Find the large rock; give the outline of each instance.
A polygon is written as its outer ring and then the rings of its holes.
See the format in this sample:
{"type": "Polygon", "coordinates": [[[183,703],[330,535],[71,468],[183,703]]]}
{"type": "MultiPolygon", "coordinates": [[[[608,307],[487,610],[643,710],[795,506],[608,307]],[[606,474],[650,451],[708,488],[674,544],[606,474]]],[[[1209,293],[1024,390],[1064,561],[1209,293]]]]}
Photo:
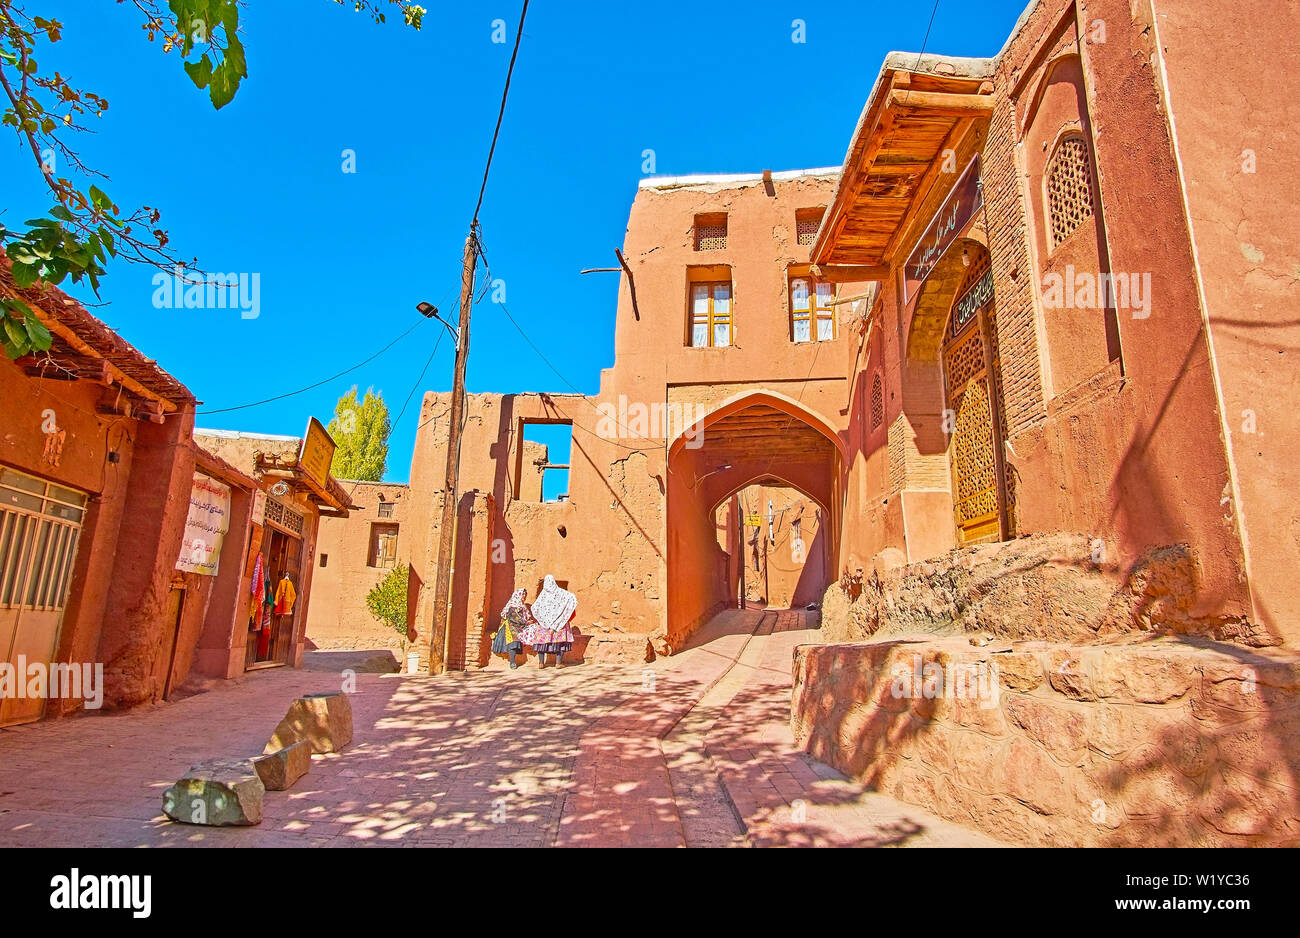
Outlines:
{"type": "Polygon", "coordinates": [[[216,827],[239,826],[254,826],[261,823],[265,786],[248,759],[218,759],[195,765],[178,781],[165,792],[163,798],[163,811],[171,819],[182,823],[216,827]]]}
{"type": "Polygon", "coordinates": [[[310,742],[304,739],[271,753],[256,757],[251,761],[267,791],[284,791],[289,789],[302,777],[308,773],[311,764],[312,746],[310,742]]]}
{"type": "Polygon", "coordinates": [[[307,695],[296,700],[274,731],[263,753],[271,754],[303,740],[309,741],[313,753],[339,752],[351,742],[353,734],[352,713],[348,696],[340,692],[332,693],[307,695]]]}

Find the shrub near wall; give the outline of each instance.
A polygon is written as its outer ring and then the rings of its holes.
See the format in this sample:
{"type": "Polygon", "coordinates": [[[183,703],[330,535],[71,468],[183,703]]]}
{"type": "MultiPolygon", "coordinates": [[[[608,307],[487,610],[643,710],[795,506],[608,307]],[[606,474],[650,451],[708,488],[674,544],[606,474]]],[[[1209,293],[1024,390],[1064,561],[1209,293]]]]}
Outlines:
{"type": "Polygon", "coordinates": [[[796,739],[810,754],[888,794],[1015,845],[1144,846],[1300,845],[1300,660],[1274,652],[1168,639],[1126,645],[1078,646],[1016,642],[1007,653],[972,648],[965,639],[800,646],[795,652],[792,721],[796,739]],[[916,672],[918,664],[947,680],[935,695],[896,696],[900,674],[916,672]],[[996,667],[996,692],[955,695],[950,675],[996,667]]]}

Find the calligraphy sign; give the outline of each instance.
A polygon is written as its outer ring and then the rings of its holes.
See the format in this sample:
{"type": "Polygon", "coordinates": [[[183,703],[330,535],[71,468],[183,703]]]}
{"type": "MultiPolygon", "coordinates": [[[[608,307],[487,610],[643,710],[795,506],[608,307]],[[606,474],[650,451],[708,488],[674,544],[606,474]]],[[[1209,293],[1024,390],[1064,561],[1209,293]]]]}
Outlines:
{"type": "Polygon", "coordinates": [[[983,204],[980,182],[980,157],[976,153],[909,257],[904,268],[904,302],[908,302],[924,282],[957,236],[983,204]]]}
{"type": "Polygon", "coordinates": [[[196,471],[194,475],[182,545],[176,568],[183,571],[208,576],[217,576],[224,537],[230,527],[231,490],[228,486],[196,471]]]}
{"type": "Polygon", "coordinates": [[[952,333],[955,338],[977,312],[993,300],[994,292],[992,269],[990,268],[973,284],[961,296],[954,304],[952,315],[952,333]]]}

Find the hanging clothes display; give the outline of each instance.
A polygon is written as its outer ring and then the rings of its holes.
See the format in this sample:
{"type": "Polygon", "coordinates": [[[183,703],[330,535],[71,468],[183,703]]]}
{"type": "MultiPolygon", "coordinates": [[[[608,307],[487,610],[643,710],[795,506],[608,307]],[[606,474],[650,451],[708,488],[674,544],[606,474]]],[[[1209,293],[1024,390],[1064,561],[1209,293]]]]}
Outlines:
{"type": "Polygon", "coordinates": [[[292,615],[294,604],[296,600],[296,591],[287,572],[281,579],[276,589],[274,605],[274,614],[279,615],[292,615]]]}
{"type": "Polygon", "coordinates": [[[260,621],[261,609],[263,602],[265,583],[265,569],[263,555],[259,552],[256,557],[250,588],[252,599],[250,606],[249,619],[256,625],[260,621]]]}

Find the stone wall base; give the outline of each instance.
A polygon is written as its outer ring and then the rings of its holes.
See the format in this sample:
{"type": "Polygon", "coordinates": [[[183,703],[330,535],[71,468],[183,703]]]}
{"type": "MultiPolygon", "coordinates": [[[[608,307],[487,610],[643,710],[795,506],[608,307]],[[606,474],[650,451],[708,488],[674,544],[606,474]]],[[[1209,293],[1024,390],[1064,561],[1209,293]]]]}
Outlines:
{"type": "Polygon", "coordinates": [[[1300,846],[1300,657],[1191,638],[1100,645],[996,642],[977,648],[965,637],[802,646],[795,650],[792,725],[797,742],[811,755],[883,792],[1011,844],[1043,846],[1300,846]]]}

